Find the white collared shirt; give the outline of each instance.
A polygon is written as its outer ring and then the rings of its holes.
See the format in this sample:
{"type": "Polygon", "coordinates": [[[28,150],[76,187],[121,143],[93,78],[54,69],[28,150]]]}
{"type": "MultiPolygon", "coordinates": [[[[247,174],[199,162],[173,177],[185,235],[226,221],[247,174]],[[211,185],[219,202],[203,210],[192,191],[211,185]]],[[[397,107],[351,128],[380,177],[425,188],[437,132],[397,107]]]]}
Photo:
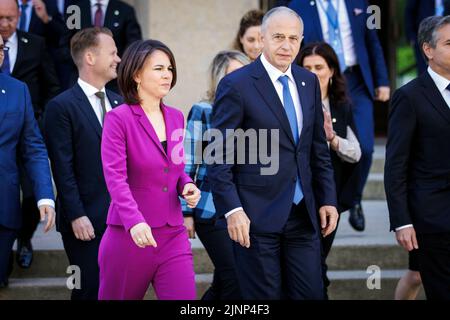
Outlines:
{"type": "Polygon", "coordinates": [[[78,83],[84,93],[88,99],[94,111],[101,126],[103,126],[102,121],[102,113],[103,111],[101,105],[101,100],[94,94],[99,91],[105,93],[105,103],[106,111],[109,112],[112,108],[106,93],[105,87],[104,87],[100,90],[99,90],[93,86],[79,78],[78,79],[78,83]]]}
{"type": "MultiPolygon", "coordinates": [[[[333,5],[337,11],[339,7],[338,16],[338,20],[344,56],[345,63],[347,67],[353,66],[357,64],[357,60],[354,41],[351,26],[345,1],[343,0],[331,0],[333,5]]],[[[328,24],[328,19],[325,11],[328,6],[328,0],[316,0],[316,6],[318,11],[323,34],[325,42],[329,43],[328,24]]]]}
{"type": "Polygon", "coordinates": [[[17,33],[15,32],[10,36],[12,37],[8,38],[6,43],[5,44],[9,49],[8,53],[10,66],[10,72],[11,74],[13,70],[17,59],[18,49],[18,40],[17,33]]]}
{"type": "Polygon", "coordinates": [[[449,85],[450,84],[450,80],[449,80],[435,72],[431,67],[428,67],[428,72],[438,89],[446,103],[449,108],[450,108],[450,91],[446,89],[449,85]]]}
{"type": "Polygon", "coordinates": [[[94,25],[95,19],[95,14],[97,10],[97,3],[100,2],[103,14],[103,18],[102,25],[104,25],[104,22],[106,14],[107,7],[109,3],[109,0],[90,0],[91,10],[91,17],[92,25],[94,25]]]}
{"type": "Polygon", "coordinates": [[[278,79],[282,76],[286,75],[289,79],[289,88],[293,101],[295,109],[297,120],[299,136],[300,138],[303,125],[303,116],[300,101],[298,90],[295,80],[292,74],[291,65],[285,73],[282,72],[269,63],[263,53],[260,57],[262,63],[270,78],[279,97],[282,104],[284,105],[283,94],[283,85],[278,79]]]}

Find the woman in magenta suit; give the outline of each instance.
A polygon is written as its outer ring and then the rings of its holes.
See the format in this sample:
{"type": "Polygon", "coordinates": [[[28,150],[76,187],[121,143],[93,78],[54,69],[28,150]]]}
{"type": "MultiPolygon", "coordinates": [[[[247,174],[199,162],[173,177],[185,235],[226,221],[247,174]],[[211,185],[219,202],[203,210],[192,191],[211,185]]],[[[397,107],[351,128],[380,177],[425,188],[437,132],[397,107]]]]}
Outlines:
{"type": "Polygon", "coordinates": [[[196,298],[195,282],[192,253],[186,230],[184,226],[179,197],[183,197],[191,207],[195,207],[200,197],[200,192],[184,172],[184,157],[182,145],[184,120],[181,112],[162,103],[162,99],[176,83],[176,66],[172,52],[161,42],[154,40],[134,42],[125,52],[119,68],[118,83],[126,103],[107,113],[102,136],[101,152],[105,178],[111,198],[107,221],[108,226],[100,246],[99,254],[100,280],[99,299],[142,299],[151,283],[158,299],[192,300],[196,298]]]}

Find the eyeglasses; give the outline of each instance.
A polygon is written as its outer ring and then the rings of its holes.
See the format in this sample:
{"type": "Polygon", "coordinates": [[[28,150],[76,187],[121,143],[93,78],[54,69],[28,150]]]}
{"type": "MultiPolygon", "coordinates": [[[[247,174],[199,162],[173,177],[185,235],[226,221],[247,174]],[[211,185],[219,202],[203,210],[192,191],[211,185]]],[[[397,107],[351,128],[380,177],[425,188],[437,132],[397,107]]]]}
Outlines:
{"type": "Polygon", "coordinates": [[[0,52],[5,52],[9,51],[10,48],[4,45],[0,45],[0,52]]]}

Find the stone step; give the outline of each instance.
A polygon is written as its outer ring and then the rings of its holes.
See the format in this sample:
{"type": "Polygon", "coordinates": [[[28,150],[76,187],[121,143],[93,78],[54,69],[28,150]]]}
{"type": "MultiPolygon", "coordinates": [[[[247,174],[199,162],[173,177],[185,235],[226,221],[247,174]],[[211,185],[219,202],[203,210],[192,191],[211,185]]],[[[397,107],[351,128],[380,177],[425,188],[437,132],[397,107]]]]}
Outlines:
{"type": "Polygon", "coordinates": [[[385,160],[384,157],[380,158],[375,158],[375,156],[372,160],[372,164],[371,166],[370,173],[383,173],[384,171],[385,160]]]}
{"type": "MultiPolygon", "coordinates": [[[[387,245],[383,246],[372,245],[368,246],[334,246],[327,261],[330,270],[341,270],[364,269],[372,265],[376,265],[383,269],[391,269],[406,268],[408,259],[407,254],[403,249],[396,245],[387,245]]],[[[66,273],[69,263],[64,250],[36,250],[33,263],[30,269],[23,269],[15,265],[11,278],[46,278],[65,277],[72,273],[66,273]]],[[[204,248],[193,248],[195,270],[196,274],[213,273],[214,267],[204,248]]]]}
{"type": "MultiPolygon", "coordinates": [[[[381,271],[380,288],[368,289],[368,275],[365,270],[352,270],[350,271],[330,271],[329,276],[331,283],[329,290],[329,297],[333,300],[392,300],[394,296],[395,288],[399,279],[406,270],[389,270],[381,271]]],[[[5,289],[0,289],[0,300],[66,300],[70,298],[70,291],[66,286],[66,278],[33,278],[31,279],[11,279],[9,287],[5,289]]],[[[197,290],[197,298],[200,299],[203,294],[208,288],[212,280],[212,274],[201,274],[196,276],[197,290]]],[[[144,299],[155,299],[154,291],[150,287],[144,299]]],[[[417,298],[424,299],[423,289],[417,298]]]]}
{"type": "Polygon", "coordinates": [[[386,196],[384,188],[384,180],[383,173],[370,173],[366,184],[364,189],[363,196],[363,200],[386,200],[386,196]]]}

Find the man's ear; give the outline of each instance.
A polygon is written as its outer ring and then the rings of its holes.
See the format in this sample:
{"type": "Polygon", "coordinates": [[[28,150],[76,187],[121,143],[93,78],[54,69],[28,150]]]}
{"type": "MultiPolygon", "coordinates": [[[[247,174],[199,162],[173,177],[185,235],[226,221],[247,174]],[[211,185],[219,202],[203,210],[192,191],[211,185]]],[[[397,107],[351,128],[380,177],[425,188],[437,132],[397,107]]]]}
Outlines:
{"type": "Polygon", "coordinates": [[[429,60],[431,60],[433,57],[433,48],[427,43],[423,43],[422,48],[422,50],[425,55],[428,59],[429,60]]]}
{"type": "Polygon", "coordinates": [[[86,61],[87,65],[91,66],[95,64],[96,60],[96,56],[94,52],[93,51],[87,50],[84,55],[84,60],[86,61]]]}

